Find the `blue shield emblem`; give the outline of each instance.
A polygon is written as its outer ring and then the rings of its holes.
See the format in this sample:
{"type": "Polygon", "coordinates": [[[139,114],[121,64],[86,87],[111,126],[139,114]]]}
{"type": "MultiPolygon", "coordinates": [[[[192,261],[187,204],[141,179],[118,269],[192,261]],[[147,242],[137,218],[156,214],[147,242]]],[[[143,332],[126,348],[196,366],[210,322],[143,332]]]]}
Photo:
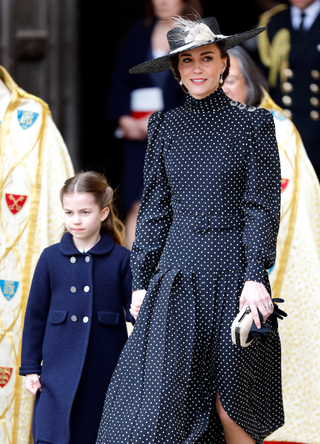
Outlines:
{"type": "Polygon", "coordinates": [[[278,110],[274,110],[270,111],[273,116],[277,119],[281,121],[283,121],[287,119],[287,118],[283,113],[278,110]]]}
{"type": "Polygon", "coordinates": [[[32,126],[36,120],[39,114],[34,112],[28,111],[17,110],[18,118],[19,123],[23,130],[24,129],[25,130],[32,126]]]}
{"type": "Polygon", "coordinates": [[[0,280],[0,286],[3,294],[5,298],[9,301],[12,299],[16,292],[18,287],[19,283],[18,281],[4,280],[0,280]]]}

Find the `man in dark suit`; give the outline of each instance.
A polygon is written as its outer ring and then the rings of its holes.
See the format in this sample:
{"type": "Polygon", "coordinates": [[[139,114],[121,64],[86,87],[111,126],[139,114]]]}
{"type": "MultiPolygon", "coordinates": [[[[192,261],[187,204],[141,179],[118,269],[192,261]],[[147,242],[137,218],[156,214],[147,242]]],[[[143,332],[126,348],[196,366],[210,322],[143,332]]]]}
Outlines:
{"type": "Polygon", "coordinates": [[[320,51],[320,0],[290,0],[290,6],[282,4],[273,8],[262,15],[258,26],[268,26],[267,31],[258,36],[258,48],[263,70],[268,79],[270,87],[270,94],[277,104],[282,107],[295,124],[302,137],[306,150],[319,178],[320,178],[320,51]]]}

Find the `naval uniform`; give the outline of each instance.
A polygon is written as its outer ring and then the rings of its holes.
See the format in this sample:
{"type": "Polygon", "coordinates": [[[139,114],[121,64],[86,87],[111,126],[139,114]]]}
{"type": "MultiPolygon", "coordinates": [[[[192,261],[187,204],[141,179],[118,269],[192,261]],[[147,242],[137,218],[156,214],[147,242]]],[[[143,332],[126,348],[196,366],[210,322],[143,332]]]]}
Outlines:
{"type": "MultiPolygon", "coordinates": [[[[267,38],[275,50],[287,47],[288,53],[284,56],[285,64],[279,67],[276,84],[270,84],[270,95],[277,104],[284,109],[287,116],[291,118],[300,133],[308,155],[319,177],[320,177],[320,12],[316,17],[310,29],[306,30],[293,28],[290,8],[283,9],[283,4],[264,14],[264,19],[268,13],[271,17],[270,21],[261,21],[260,25],[267,24],[267,38]],[[280,32],[288,32],[288,39],[287,43],[277,41],[280,32]]],[[[258,39],[258,46],[262,63],[264,47],[262,43],[264,36],[258,39]]],[[[270,67],[262,65],[262,69],[268,79],[270,72],[270,67]]],[[[318,6],[316,1],[313,7],[318,6]]]]}
{"type": "Polygon", "coordinates": [[[244,349],[232,344],[230,326],[238,311],[239,298],[246,279],[264,283],[269,289],[267,269],[274,263],[280,211],[280,165],[272,115],[268,112],[231,101],[219,87],[213,94],[199,101],[188,95],[186,104],[166,113],[156,113],[151,116],[148,129],[149,139],[145,167],[144,190],[132,253],[133,290],[148,289],[139,313],[135,327],[122,353],[108,390],[97,441],[98,444],[163,444],[204,443],[221,444],[223,437],[222,427],[215,408],[215,395],[218,390],[223,406],[232,419],[260,444],[266,436],[283,424],[279,336],[277,330],[273,329],[266,343],[257,342],[244,349]]]}

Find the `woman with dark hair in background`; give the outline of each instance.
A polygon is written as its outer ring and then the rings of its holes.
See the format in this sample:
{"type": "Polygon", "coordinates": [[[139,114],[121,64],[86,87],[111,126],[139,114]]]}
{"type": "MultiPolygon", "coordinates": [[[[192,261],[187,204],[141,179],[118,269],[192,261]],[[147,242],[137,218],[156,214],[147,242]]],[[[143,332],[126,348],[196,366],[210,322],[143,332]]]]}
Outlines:
{"type": "Polygon", "coordinates": [[[320,360],[318,356],[320,329],[320,302],[319,298],[320,286],[318,278],[320,271],[320,186],[316,175],[295,125],[286,116],[282,109],[276,105],[267,92],[268,83],[245,50],[239,46],[228,51],[231,58],[230,73],[223,87],[226,94],[233,100],[268,109],[274,117],[281,167],[281,220],[277,244],[277,261],[269,275],[273,296],[285,299],[285,308],[290,315],[285,323],[281,323],[280,329],[283,361],[283,389],[286,424],[271,437],[276,441],[289,441],[300,443],[310,442],[320,444],[320,394],[318,387],[320,368],[320,360]],[[307,341],[305,336],[297,332],[308,332],[307,341]],[[309,375],[302,379],[301,375],[309,375]]]}
{"type": "Polygon", "coordinates": [[[175,15],[190,14],[196,11],[201,15],[202,11],[200,0],[148,0],[146,5],[147,11],[147,18],[143,21],[139,21],[133,26],[124,43],[115,68],[113,81],[108,101],[108,120],[116,122],[117,128],[115,135],[125,139],[123,147],[122,193],[126,218],[127,245],[130,249],[134,238],[135,225],[143,187],[143,165],[147,143],[147,125],[150,115],[155,111],[166,111],[182,104],[184,100],[184,95],[169,71],[141,76],[130,76],[129,69],[145,60],[168,54],[169,46],[164,36],[172,27],[169,18],[175,15]]]}
{"type": "Polygon", "coordinates": [[[239,104],[226,96],[221,87],[228,75],[230,62],[227,50],[260,33],[263,29],[227,36],[222,35],[214,17],[192,21],[176,16],[175,27],[167,34],[171,54],[138,65],[130,71],[135,74],[158,72],[172,69],[179,83],[188,93],[185,104],[165,113],[157,112],[150,117],[148,129],[148,147],[144,169],[144,187],[130,263],[133,276],[133,292],[130,312],[138,321],[122,353],[108,389],[97,440],[97,444],[184,444],[201,443],[220,444],[226,440],[227,444],[262,444],[264,438],[283,424],[281,381],[281,350],[267,272],[274,263],[280,212],[280,168],[273,118],[268,111],[239,104]],[[231,325],[239,310],[246,305],[250,307],[256,327],[260,330],[262,317],[271,329],[265,342],[254,340],[248,348],[234,345],[231,339],[231,325]]]}

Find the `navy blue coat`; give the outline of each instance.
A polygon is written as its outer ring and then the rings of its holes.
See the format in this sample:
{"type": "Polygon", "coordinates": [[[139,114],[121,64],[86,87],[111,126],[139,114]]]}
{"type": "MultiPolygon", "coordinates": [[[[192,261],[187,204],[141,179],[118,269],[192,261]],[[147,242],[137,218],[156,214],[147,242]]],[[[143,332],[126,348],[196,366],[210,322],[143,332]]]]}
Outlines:
{"type": "Polygon", "coordinates": [[[42,392],[37,393],[34,410],[33,427],[34,442],[42,441],[51,444],[94,443],[99,425],[106,390],[120,353],[127,339],[124,310],[126,309],[128,320],[132,320],[129,310],[131,299],[131,273],[129,267],[130,251],[116,244],[108,234],[103,233],[100,241],[88,253],[80,253],[74,245],[71,234],[66,233],[59,244],[52,245],[44,250],[37,265],[33,279],[26,312],[23,336],[20,375],[35,373],[41,374],[42,392]]]}

